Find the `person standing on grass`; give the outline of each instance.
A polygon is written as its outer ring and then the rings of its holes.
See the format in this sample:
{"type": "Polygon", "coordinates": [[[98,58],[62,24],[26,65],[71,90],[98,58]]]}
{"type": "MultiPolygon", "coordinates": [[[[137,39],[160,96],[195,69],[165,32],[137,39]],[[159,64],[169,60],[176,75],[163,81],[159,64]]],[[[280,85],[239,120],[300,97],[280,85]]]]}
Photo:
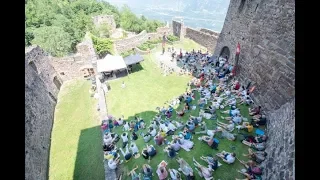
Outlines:
{"type": "Polygon", "coordinates": [[[123,80],[121,87],[124,88],[127,86],[125,84],[123,80]]]}

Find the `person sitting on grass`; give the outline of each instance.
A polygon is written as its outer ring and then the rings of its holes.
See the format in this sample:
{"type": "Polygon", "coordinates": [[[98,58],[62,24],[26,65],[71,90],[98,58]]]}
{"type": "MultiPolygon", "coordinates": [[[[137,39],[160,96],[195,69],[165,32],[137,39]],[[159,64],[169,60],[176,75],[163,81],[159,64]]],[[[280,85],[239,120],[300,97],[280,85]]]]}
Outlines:
{"type": "Polygon", "coordinates": [[[194,126],[198,126],[200,122],[201,124],[202,120],[202,117],[200,116],[198,117],[190,115],[190,119],[188,120],[190,120],[196,125],[194,126]]]}
{"type": "Polygon", "coordinates": [[[212,170],[216,170],[219,166],[218,159],[216,157],[210,156],[206,156],[208,157],[201,156],[200,159],[202,159],[202,160],[207,162],[208,163],[208,167],[212,169],[212,170]]]}
{"type": "Polygon", "coordinates": [[[174,132],[177,128],[173,123],[173,122],[174,121],[170,120],[167,125],[167,126],[169,130],[170,131],[174,132]]]}
{"type": "Polygon", "coordinates": [[[230,110],[222,111],[221,113],[225,114],[229,114],[230,117],[226,117],[227,120],[231,120],[231,117],[233,117],[237,115],[238,114],[240,114],[240,110],[235,107],[236,106],[231,106],[231,109],[230,110]]]}
{"type": "Polygon", "coordinates": [[[253,132],[254,127],[253,126],[251,122],[250,123],[246,122],[243,122],[243,124],[236,127],[239,129],[243,129],[247,132],[249,133],[253,132]]]}
{"type": "Polygon", "coordinates": [[[254,127],[258,127],[261,126],[266,125],[266,116],[264,115],[262,115],[258,118],[253,118],[252,121],[251,121],[254,127]]]}
{"type": "Polygon", "coordinates": [[[182,172],[184,175],[189,176],[191,172],[193,175],[193,170],[187,162],[182,158],[178,158],[176,159],[179,164],[179,168],[178,170],[182,172]]]}
{"type": "Polygon", "coordinates": [[[242,118],[240,114],[236,114],[235,116],[227,117],[225,117],[221,116],[221,119],[229,120],[230,122],[230,120],[235,123],[238,124],[240,124],[242,122],[242,118]]]}
{"type": "Polygon", "coordinates": [[[230,132],[232,132],[233,131],[235,126],[234,125],[233,121],[229,121],[229,123],[227,124],[221,122],[217,120],[217,124],[218,126],[223,128],[230,132]]]}
{"type": "Polygon", "coordinates": [[[144,177],[144,180],[151,180],[153,175],[151,166],[147,164],[143,164],[142,168],[142,172],[144,177]]]}
{"type": "Polygon", "coordinates": [[[186,129],[187,127],[188,131],[193,132],[195,130],[195,126],[194,122],[190,121],[188,121],[186,125],[186,129]]]}
{"type": "Polygon", "coordinates": [[[127,145],[128,141],[128,135],[125,131],[121,136],[123,143],[122,149],[123,148],[127,145]]]}
{"type": "Polygon", "coordinates": [[[207,127],[205,122],[202,122],[201,125],[201,131],[197,132],[194,133],[197,134],[206,134],[210,137],[213,137],[216,131],[217,130],[209,130],[207,127]]]}
{"type": "Polygon", "coordinates": [[[148,132],[151,136],[155,137],[153,136],[156,136],[157,132],[155,128],[151,127],[150,127],[148,132]]]}
{"type": "Polygon", "coordinates": [[[185,113],[184,109],[180,111],[176,111],[176,113],[178,116],[178,118],[182,118],[183,117],[185,113]]]}
{"type": "Polygon", "coordinates": [[[132,154],[129,150],[127,145],[126,147],[126,151],[125,153],[121,147],[120,150],[122,154],[124,157],[124,158],[126,161],[127,162],[132,158],[132,154]]]}
{"type": "Polygon", "coordinates": [[[242,143],[258,151],[264,151],[266,147],[266,143],[265,142],[257,143],[252,143],[254,142],[251,143],[247,141],[243,140],[242,143]]]}
{"type": "Polygon", "coordinates": [[[117,166],[123,162],[123,160],[120,161],[119,157],[115,158],[117,157],[115,157],[109,160],[108,161],[108,167],[113,170],[117,168],[117,166]]]}
{"type": "Polygon", "coordinates": [[[261,163],[265,160],[265,158],[267,155],[267,153],[263,151],[259,151],[255,152],[250,148],[248,148],[248,154],[244,154],[242,155],[248,157],[252,160],[255,161],[255,162],[260,164],[261,163]]]}
{"type": "Polygon", "coordinates": [[[131,174],[132,180],[140,180],[140,172],[138,175],[135,171],[137,168],[138,170],[138,164],[135,168],[130,171],[127,175],[130,176],[131,174]]]}
{"type": "Polygon", "coordinates": [[[118,134],[117,136],[117,134],[107,133],[104,135],[104,139],[103,140],[105,145],[111,144],[115,142],[116,142],[118,134]]]}
{"type": "Polygon", "coordinates": [[[157,153],[157,152],[153,145],[148,145],[147,143],[147,148],[148,154],[150,157],[154,157],[157,153]]]}
{"type": "Polygon", "coordinates": [[[265,135],[260,136],[262,135],[254,136],[250,135],[242,134],[244,138],[243,142],[244,141],[247,141],[249,143],[259,143],[266,142],[268,138],[268,137],[269,136],[265,135]]]}
{"type": "Polygon", "coordinates": [[[155,144],[161,146],[163,144],[164,140],[164,138],[160,135],[162,134],[158,133],[159,134],[154,137],[155,144]]]}
{"type": "Polygon", "coordinates": [[[187,151],[190,151],[193,147],[194,143],[192,141],[185,139],[184,138],[182,134],[181,134],[177,137],[178,136],[174,136],[175,140],[176,138],[179,143],[181,148],[182,148],[187,151]]]}
{"type": "Polygon", "coordinates": [[[261,108],[261,106],[257,106],[259,107],[252,108],[248,108],[249,110],[249,115],[253,116],[259,114],[260,114],[261,108]]]}
{"type": "Polygon", "coordinates": [[[149,160],[149,157],[148,148],[146,147],[144,147],[141,152],[142,157],[147,160],[148,158],[149,160]]]}
{"type": "Polygon", "coordinates": [[[180,144],[178,140],[180,140],[178,138],[174,137],[172,143],[171,141],[170,145],[177,153],[181,148],[180,144]]]}
{"type": "Polygon", "coordinates": [[[225,162],[229,164],[231,164],[235,162],[235,158],[236,154],[235,153],[225,152],[227,151],[223,151],[220,153],[215,154],[219,157],[225,162]]]}
{"type": "Polygon", "coordinates": [[[173,158],[177,155],[175,154],[179,154],[172,148],[174,147],[169,146],[165,148],[164,147],[164,152],[167,152],[168,157],[172,159],[173,158]]]}
{"type": "Polygon", "coordinates": [[[165,180],[167,178],[168,174],[168,173],[165,167],[161,166],[158,166],[158,168],[156,172],[158,174],[159,180],[165,180]]]}
{"type": "Polygon", "coordinates": [[[132,132],[132,140],[137,140],[138,139],[138,135],[134,132],[132,132]]]}
{"type": "Polygon", "coordinates": [[[182,177],[181,176],[180,172],[179,172],[175,169],[170,169],[169,167],[168,171],[169,169],[169,175],[170,173],[171,180],[181,180],[182,177]]]}
{"type": "Polygon", "coordinates": [[[206,167],[200,164],[196,161],[194,157],[193,156],[193,160],[195,167],[196,165],[195,169],[198,173],[200,177],[205,178],[203,179],[208,180],[213,179],[212,174],[213,169],[209,168],[206,167]]]}
{"type": "Polygon", "coordinates": [[[219,132],[221,132],[221,137],[225,138],[231,141],[235,141],[236,139],[236,135],[231,133],[228,131],[220,127],[218,127],[216,131],[219,132]]]}
{"type": "Polygon", "coordinates": [[[129,150],[130,149],[132,152],[133,156],[134,156],[139,153],[139,150],[137,146],[134,142],[131,142],[129,150]]]}
{"type": "Polygon", "coordinates": [[[129,131],[130,130],[129,123],[125,121],[124,120],[123,131],[129,131]]]}
{"type": "Polygon", "coordinates": [[[212,148],[213,149],[218,150],[218,143],[215,141],[213,136],[203,136],[198,138],[200,139],[198,140],[203,141],[208,144],[208,146],[212,148]]]}
{"type": "Polygon", "coordinates": [[[245,175],[247,180],[257,180],[262,178],[260,177],[262,174],[262,169],[258,166],[252,161],[250,160],[247,162],[240,160],[237,158],[241,164],[245,166],[246,169],[244,169],[241,171],[238,170],[238,172],[244,175],[244,177],[245,175]]]}
{"type": "Polygon", "coordinates": [[[146,133],[143,137],[145,143],[146,143],[150,141],[151,137],[150,133],[146,133]]]}

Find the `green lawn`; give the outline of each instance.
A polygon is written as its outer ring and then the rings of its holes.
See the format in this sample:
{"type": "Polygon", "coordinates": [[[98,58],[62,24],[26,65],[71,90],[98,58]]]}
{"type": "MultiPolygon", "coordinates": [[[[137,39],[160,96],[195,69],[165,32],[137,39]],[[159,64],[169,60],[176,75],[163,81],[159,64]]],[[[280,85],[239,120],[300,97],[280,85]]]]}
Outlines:
{"type": "MultiPolygon", "coordinates": [[[[149,122],[156,114],[155,108],[158,106],[163,106],[166,101],[178,96],[185,91],[187,82],[191,77],[181,77],[174,75],[167,76],[165,77],[161,75],[159,70],[152,64],[151,60],[152,56],[145,56],[145,61],[141,64],[144,69],[134,73],[127,77],[110,82],[111,90],[108,95],[107,98],[108,113],[117,117],[124,115],[126,120],[132,121],[135,115],[137,115],[144,119],[149,126],[149,122]],[[121,86],[122,81],[126,83],[126,88],[122,89],[121,86]]],[[[179,151],[179,156],[182,157],[193,167],[192,157],[195,157],[198,162],[206,166],[206,163],[198,158],[202,155],[215,155],[218,151],[210,149],[207,145],[197,139],[202,135],[194,135],[193,141],[195,144],[193,150],[187,152],[183,149],[179,151]]],[[[214,172],[214,178],[224,180],[233,179],[236,177],[241,179],[242,175],[235,171],[244,167],[237,161],[233,165],[228,165],[219,160],[223,165],[214,172]]],[[[219,151],[225,150],[230,152],[232,151],[231,146],[235,146],[235,152],[238,158],[245,160],[242,154],[247,152],[248,147],[238,141],[234,142],[224,139],[218,139],[220,140],[219,151]]],[[[166,160],[169,164],[169,168],[178,168],[178,163],[174,160],[168,160],[167,156],[163,151],[163,147],[155,146],[157,150],[158,154],[151,160],[150,164],[154,169],[154,174],[158,164],[163,160],[166,160]]],[[[148,162],[142,156],[137,159],[133,159],[128,162],[121,165],[122,170],[126,173],[138,164],[139,167],[148,162]]],[[[186,122],[189,115],[198,116],[199,112],[199,107],[197,109],[188,113],[184,116],[183,121],[186,122]]],[[[145,144],[142,137],[140,135],[139,138],[136,142],[140,151],[145,144]]],[[[216,127],[215,120],[206,120],[209,129],[212,129],[216,127]]],[[[248,107],[244,106],[239,106],[241,110],[242,115],[248,117],[248,107]]],[[[121,134],[122,132],[122,128],[115,128],[114,132],[121,134]]],[[[199,94],[196,94],[196,100],[190,104],[195,104],[199,98],[199,94]]],[[[121,139],[116,146],[120,147],[123,144],[121,139]]],[[[216,115],[221,116],[219,109],[216,115]]],[[[175,113],[171,119],[176,119],[175,113]]],[[[152,140],[148,143],[155,145],[152,140]]],[[[178,109],[178,110],[182,109],[182,105],[176,109],[178,109]]],[[[219,121],[226,122],[220,118],[219,118],[219,121]]],[[[215,136],[219,138],[219,133],[215,136]]],[[[201,179],[198,175],[196,179],[201,179]]],[[[125,179],[130,179],[127,175],[125,179]]],[[[139,129],[138,134],[142,131],[139,129]]],[[[171,137],[169,136],[169,140],[171,141],[171,137]]],[[[158,179],[156,175],[154,179],[158,179]]]]}
{"type": "Polygon", "coordinates": [[[50,156],[49,179],[54,180],[103,180],[104,176],[102,144],[102,139],[99,120],[97,115],[96,106],[96,100],[89,96],[90,82],[83,80],[76,80],[74,81],[64,83],[60,91],[56,108],[51,143],[50,156]]]}

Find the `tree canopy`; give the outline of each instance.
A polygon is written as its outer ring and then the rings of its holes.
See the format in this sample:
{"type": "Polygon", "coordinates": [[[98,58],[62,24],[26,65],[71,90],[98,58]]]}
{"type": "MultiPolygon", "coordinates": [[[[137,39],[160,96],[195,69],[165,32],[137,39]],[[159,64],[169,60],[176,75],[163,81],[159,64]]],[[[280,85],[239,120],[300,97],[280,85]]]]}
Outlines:
{"type": "Polygon", "coordinates": [[[94,0],[28,0],[25,9],[26,18],[25,23],[26,23],[25,36],[25,46],[29,46],[33,44],[37,44],[52,55],[57,56],[62,56],[75,51],[76,44],[82,40],[87,31],[89,31],[96,35],[99,34],[105,37],[109,37],[108,27],[104,26],[98,27],[94,27],[92,19],[93,16],[104,14],[109,15],[113,15],[116,23],[116,26],[132,32],[139,33],[144,30],[148,32],[155,32],[157,28],[165,24],[155,20],[149,20],[143,16],[142,17],[138,17],[130,10],[128,6],[125,6],[120,10],[107,2],[94,0]]]}

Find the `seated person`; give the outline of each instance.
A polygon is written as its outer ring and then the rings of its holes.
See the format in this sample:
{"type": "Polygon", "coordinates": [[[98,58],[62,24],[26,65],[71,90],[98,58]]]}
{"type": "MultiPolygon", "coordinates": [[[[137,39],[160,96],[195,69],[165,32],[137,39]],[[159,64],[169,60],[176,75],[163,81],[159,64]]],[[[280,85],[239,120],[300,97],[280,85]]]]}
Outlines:
{"type": "Polygon", "coordinates": [[[181,172],[179,172],[175,169],[170,169],[169,167],[169,173],[172,180],[180,180],[182,177],[180,173],[181,172]]]}
{"type": "Polygon", "coordinates": [[[260,126],[266,125],[266,116],[264,115],[262,115],[258,118],[253,118],[251,122],[252,122],[253,126],[257,127],[260,126]]]}
{"type": "Polygon", "coordinates": [[[260,106],[253,108],[249,108],[249,115],[253,116],[259,114],[260,114],[261,108],[261,106],[260,106]]]}
{"type": "Polygon", "coordinates": [[[229,114],[230,117],[228,118],[229,117],[225,118],[228,120],[232,119],[230,118],[233,117],[237,115],[238,114],[240,114],[240,110],[236,108],[234,107],[236,106],[231,106],[231,109],[230,110],[222,111],[222,113],[227,114],[229,114]]]}
{"type": "Polygon", "coordinates": [[[202,156],[199,158],[207,162],[210,169],[211,168],[212,170],[216,170],[219,166],[218,159],[216,157],[208,156],[206,157],[202,156]]]}
{"type": "Polygon", "coordinates": [[[124,122],[123,131],[129,131],[130,130],[129,123],[125,121],[124,122]]]}
{"type": "Polygon", "coordinates": [[[117,164],[118,165],[122,163],[122,161],[120,161],[119,157],[115,158],[115,157],[112,159],[108,160],[108,167],[113,170],[117,168],[117,164]]]}
{"type": "Polygon", "coordinates": [[[208,167],[203,166],[200,164],[193,158],[194,165],[197,167],[195,168],[198,172],[199,176],[205,179],[206,180],[208,180],[213,179],[212,175],[212,171],[214,171],[210,168],[206,168],[208,167]]]}
{"type": "Polygon", "coordinates": [[[217,132],[220,131],[221,133],[221,137],[225,138],[231,141],[235,141],[236,139],[236,135],[233,134],[226,130],[222,128],[217,128],[216,132],[217,130],[217,132]]]}
{"type": "Polygon", "coordinates": [[[121,125],[119,126],[123,125],[124,121],[124,116],[122,114],[122,117],[118,119],[117,123],[118,121],[118,125],[121,125]]]}
{"type": "Polygon", "coordinates": [[[150,133],[146,133],[143,137],[145,143],[146,141],[146,143],[150,141],[151,137],[150,133]]]}
{"type": "Polygon", "coordinates": [[[155,144],[160,146],[161,145],[163,144],[164,140],[164,138],[160,135],[162,134],[158,133],[159,134],[154,137],[155,144]]]}
{"type": "Polygon", "coordinates": [[[141,154],[142,155],[144,159],[149,159],[149,156],[147,147],[146,147],[142,149],[141,154]]]}
{"type": "Polygon", "coordinates": [[[179,168],[178,170],[182,172],[184,175],[189,176],[191,173],[192,175],[190,176],[193,176],[193,170],[187,162],[182,158],[177,157],[179,158],[176,159],[179,164],[179,168]]]}
{"type": "Polygon", "coordinates": [[[254,142],[251,143],[247,141],[243,140],[242,143],[250,147],[251,147],[256,150],[261,151],[265,150],[266,146],[266,143],[265,142],[257,143],[252,143],[254,142]]]}
{"type": "Polygon", "coordinates": [[[170,131],[174,131],[178,128],[171,122],[173,121],[169,121],[168,124],[168,126],[167,126],[170,131]]]}
{"type": "Polygon", "coordinates": [[[267,135],[257,136],[247,135],[243,134],[244,138],[243,142],[244,141],[247,141],[249,143],[259,143],[266,142],[268,138],[267,135]]]}
{"type": "Polygon", "coordinates": [[[128,134],[126,132],[121,135],[121,136],[123,143],[122,149],[123,148],[127,145],[128,141],[128,134]]]}
{"type": "Polygon", "coordinates": [[[152,136],[154,136],[152,137],[156,136],[157,132],[155,128],[151,127],[150,126],[149,131],[148,133],[152,136]]]}
{"type": "Polygon", "coordinates": [[[142,172],[145,179],[147,179],[147,178],[151,180],[151,179],[153,175],[151,166],[147,164],[144,164],[142,167],[142,172]]]}
{"type": "Polygon", "coordinates": [[[267,155],[267,153],[263,151],[259,151],[255,152],[250,148],[248,150],[249,153],[248,154],[244,154],[242,155],[248,157],[252,160],[255,161],[255,162],[260,164],[261,163],[265,160],[265,158],[267,155]]]}
{"type": "Polygon", "coordinates": [[[169,146],[165,148],[164,147],[164,152],[167,152],[169,158],[174,158],[175,157],[177,153],[176,152],[173,148],[174,147],[169,146]]]}
{"type": "Polygon", "coordinates": [[[188,121],[186,125],[186,126],[188,129],[188,131],[193,132],[195,129],[195,124],[192,122],[188,121]]]}
{"type": "Polygon", "coordinates": [[[216,112],[216,109],[214,105],[211,105],[207,108],[209,109],[204,109],[205,114],[206,113],[213,114],[216,112]]]}
{"type": "Polygon", "coordinates": [[[103,150],[106,151],[113,151],[111,150],[115,149],[115,145],[113,144],[107,144],[109,145],[104,144],[103,146],[103,150]]]}
{"type": "Polygon", "coordinates": [[[210,137],[213,137],[216,131],[214,130],[209,130],[207,127],[205,122],[202,122],[201,125],[201,131],[197,132],[194,133],[197,134],[206,134],[210,137]]]}
{"type": "Polygon", "coordinates": [[[239,129],[244,129],[245,131],[250,133],[253,132],[253,127],[252,123],[244,122],[243,123],[243,124],[236,127],[239,129]]]}
{"type": "Polygon", "coordinates": [[[180,147],[187,151],[190,151],[193,147],[194,143],[192,141],[185,139],[184,138],[182,134],[178,135],[180,136],[173,136],[173,138],[177,140],[180,145],[180,147]]]}
{"type": "Polygon", "coordinates": [[[221,122],[217,120],[217,124],[218,126],[223,128],[227,130],[228,131],[232,132],[234,129],[234,123],[231,121],[230,120],[228,124],[226,124],[221,122]]]}
{"type": "Polygon", "coordinates": [[[198,139],[201,140],[207,143],[209,147],[212,147],[210,148],[218,150],[217,147],[218,147],[218,143],[215,141],[213,136],[203,136],[198,139]]]}
{"type": "Polygon", "coordinates": [[[139,153],[139,151],[137,145],[133,142],[131,142],[130,149],[132,152],[132,153],[134,156],[139,153]]]}
{"type": "Polygon", "coordinates": [[[138,135],[134,132],[132,132],[132,140],[137,140],[138,139],[138,135]]]}
{"type": "Polygon", "coordinates": [[[138,168],[138,164],[135,168],[130,171],[127,175],[130,176],[131,175],[132,176],[132,180],[140,180],[140,173],[138,174],[134,171],[138,168]]]}
{"type": "Polygon", "coordinates": [[[261,179],[260,175],[262,175],[262,169],[256,165],[253,161],[249,160],[248,162],[242,161],[238,159],[241,164],[245,166],[246,170],[247,171],[241,172],[243,171],[237,171],[240,173],[246,176],[246,179],[253,180],[257,179],[261,179]]]}
{"type": "Polygon", "coordinates": [[[156,149],[152,146],[154,145],[147,145],[148,156],[149,155],[151,157],[155,156],[157,153],[156,149]]]}
{"type": "Polygon", "coordinates": [[[234,163],[236,154],[235,153],[231,153],[224,151],[220,152],[222,153],[217,153],[216,155],[221,158],[222,158],[223,161],[229,164],[230,164],[234,163]]]}
{"type": "Polygon", "coordinates": [[[180,150],[181,147],[179,142],[178,141],[179,139],[178,138],[174,138],[172,142],[171,141],[170,145],[176,152],[180,150]]]}
{"type": "Polygon", "coordinates": [[[124,158],[126,161],[127,162],[132,158],[132,154],[129,150],[127,145],[126,147],[126,151],[125,153],[121,147],[120,150],[122,154],[124,157],[124,158]]]}
{"type": "Polygon", "coordinates": [[[186,113],[185,112],[184,110],[180,110],[182,111],[177,111],[176,114],[177,114],[179,118],[184,117],[182,116],[186,113]]]}
{"type": "Polygon", "coordinates": [[[158,176],[159,180],[165,180],[167,178],[168,174],[168,173],[165,167],[161,166],[158,166],[158,168],[156,172],[158,176]]]}

